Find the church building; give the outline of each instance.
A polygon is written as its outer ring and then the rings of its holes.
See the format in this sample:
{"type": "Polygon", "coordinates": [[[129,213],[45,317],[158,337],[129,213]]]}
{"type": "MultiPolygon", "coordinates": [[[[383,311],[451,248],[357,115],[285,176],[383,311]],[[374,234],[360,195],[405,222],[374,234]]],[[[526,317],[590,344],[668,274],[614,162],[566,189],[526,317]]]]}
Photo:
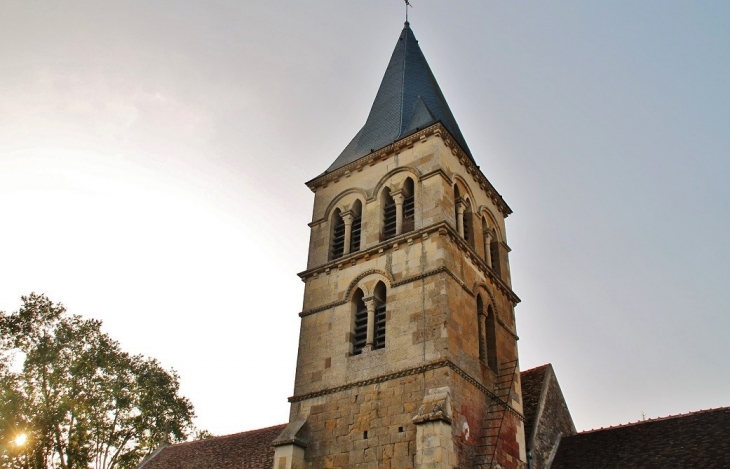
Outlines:
{"type": "Polygon", "coordinates": [[[300,274],[305,286],[296,378],[288,426],[275,442],[275,461],[286,461],[283,467],[355,467],[374,460],[387,467],[490,467],[495,462],[506,468],[519,468],[526,463],[514,307],[520,299],[512,292],[504,220],[512,211],[477,165],[408,23],[402,31],[365,124],[325,172],[307,183],[315,195],[307,270],[300,274]]]}
{"type": "MultiPolygon", "coordinates": [[[[551,365],[520,371],[515,311],[519,298],[512,289],[505,219],[513,212],[487,177],[489,167],[481,168],[469,148],[408,22],[401,32],[364,126],[325,171],[306,184],[315,193],[307,269],[299,274],[305,285],[294,390],[290,398],[290,422],[274,427],[160,448],[139,465],[139,469],[202,468],[311,469],[329,468],[427,469],[468,468],[539,469],[550,467],[635,467],[628,465],[580,464],[582,442],[576,432],[551,365]],[[561,440],[573,442],[564,452],[561,440]]],[[[726,424],[730,421],[730,409],[706,413],[726,424]]],[[[594,438],[592,455],[600,454],[603,445],[594,438]]]]}

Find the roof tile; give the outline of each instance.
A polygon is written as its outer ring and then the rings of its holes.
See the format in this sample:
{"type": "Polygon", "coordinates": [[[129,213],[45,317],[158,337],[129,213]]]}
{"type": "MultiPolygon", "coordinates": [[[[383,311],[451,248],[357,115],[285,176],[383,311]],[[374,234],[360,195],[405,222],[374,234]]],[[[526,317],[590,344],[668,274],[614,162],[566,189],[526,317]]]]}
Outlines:
{"type": "Polygon", "coordinates": [[[609,428],[584,432],[564,438],[561,441],[551,469],[592,469],[596,468],[647,469],[675,467],[680,468],[727,469],[730,465],[730,407],[725,407],[686,414],[650,420],[609,428]]]}
{"type": "Polygon", "coordinates": [[[520,377],[522,392],[522,401],[525,426],[525,434],[527,439],[529,439],[535,424],[534,420],[536,415],[546,375],[546,371],[550,367],[549,363],[535,368],[521,372],[520,377]]]}
{"type": "Polygon", "coordinates": [[[172,445],[164,448],[145,463],[140,464],[139,469],[242,469],[270,469],[273,465],[274,450],[271,446],[272,442],[287,425],[279,425],[271,427],[234,434],[172,445]]]}

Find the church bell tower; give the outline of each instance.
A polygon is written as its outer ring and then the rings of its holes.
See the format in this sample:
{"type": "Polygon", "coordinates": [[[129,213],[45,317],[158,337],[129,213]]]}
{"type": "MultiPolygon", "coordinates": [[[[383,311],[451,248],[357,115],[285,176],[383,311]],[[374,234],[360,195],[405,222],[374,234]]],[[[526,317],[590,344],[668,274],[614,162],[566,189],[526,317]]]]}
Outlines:
{"type": "Polygon", "coordinates": [[[364,126],[325,172],[306,183],[315,194],[307,270],[299,274],[305,285],[296,375],[288,426],[275,441],[274,469],[367,468],[391,469],[482,468],[526,468],[526,456],[514,307],[520,301],[511,288],[505,218],[512,212],[477,164],[407,22],[403,28],[364,126]]]}

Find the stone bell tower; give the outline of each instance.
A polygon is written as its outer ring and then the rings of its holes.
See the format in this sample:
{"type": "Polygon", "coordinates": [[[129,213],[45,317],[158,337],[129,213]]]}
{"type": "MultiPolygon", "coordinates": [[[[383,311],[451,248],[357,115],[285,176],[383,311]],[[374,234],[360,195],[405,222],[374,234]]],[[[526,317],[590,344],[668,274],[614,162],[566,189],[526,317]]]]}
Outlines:
{"type": "Polygon", "coordinates": [[[305,468],[524,468],[526,459],[514,307],[520,299],[512,292],[504,220],[512,212],[477,164],[407,22],[400,35],[365,125],[326,171],[306,184],[315,194],[307,270],[300,274],[305,286],[296,376],[289,424],[275,442],[274,469],[305,468]]]}

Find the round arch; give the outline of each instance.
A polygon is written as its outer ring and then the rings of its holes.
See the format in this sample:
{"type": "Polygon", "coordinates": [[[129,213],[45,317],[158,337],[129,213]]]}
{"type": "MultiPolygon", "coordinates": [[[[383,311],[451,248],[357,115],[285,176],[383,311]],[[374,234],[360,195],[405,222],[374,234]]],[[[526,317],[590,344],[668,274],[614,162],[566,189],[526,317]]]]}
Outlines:
{"type": "Polygon", "coordinates": [[[345,211],[350,209],[351,207],[346,207],[339,204],[342,199],[351,194],[356,194],[357,198],[361,203],[364,206],[367,200],[367,195],[365,191],[359,188],[350,188],[342,192],[332,199],[325,210],[324,219],[328,221],[331,217],[331,215],[335,208],[340,208],[341,211],[345,211]]]}
{"type": "Polygon", "coordinates": [[[493,294],[486,284],[481,282],[475,284],[472,293],[474,297],[475,297],[481,293],[481,295],[484,300],[484,309],[486,310],[489,305],[491,304],[496,315],[496,310],[497,310],[495,298],[493,294]]]}
{"type": "Polygon", "coordinates": [[[372,269],[361,273],[352,280],[348,286],[345,293],[345,299],[350,302],[354,293],[359,287],[367,297],[374,293],[368,289],[365,281],[370,277],[374,280],[382,281],[387,289],[390,289],[393,281],[392,276],[383,270],[376,269],[372,269]]]}
{"type": "Polygon", "coordinates": [[[488,208],[484,205],[481,205],[478,212],[480,216],[486,218],[489,226],[494,232],[497,240],[502,242],[503,238],[499,225],[496,221],[496,219],[488,208]]]}
{"type": "Polygon", "coordinates": [[[452,173],[450,177],[452,188],[453,191],[454,186],[458,185],[460,193],[462,198],[466,198],[467,194],[471,202],[476,200],[474,196],[473,192],[470,187],[467,183],[465,178],[458,173],[452,173]]]}
{"type": "MultiPolygon", "coordinates": [[[[412,174],[414,177],[414,192],[418,191],[418,186],[417,182],[419,182],[421,178],[421,173],[417,169],[410,166],[403,166],[392,170],[383,176],[376,185],[369,200],[371,200],[379,198],[383,188],[392,177],[399,173],[406,172],[412,174]]],[[[390,190],[396,190],[401,189],[401,186],[392,186],[390,190]]],[[[417,198],[419,194],[415,194],[417,198]]]]}

